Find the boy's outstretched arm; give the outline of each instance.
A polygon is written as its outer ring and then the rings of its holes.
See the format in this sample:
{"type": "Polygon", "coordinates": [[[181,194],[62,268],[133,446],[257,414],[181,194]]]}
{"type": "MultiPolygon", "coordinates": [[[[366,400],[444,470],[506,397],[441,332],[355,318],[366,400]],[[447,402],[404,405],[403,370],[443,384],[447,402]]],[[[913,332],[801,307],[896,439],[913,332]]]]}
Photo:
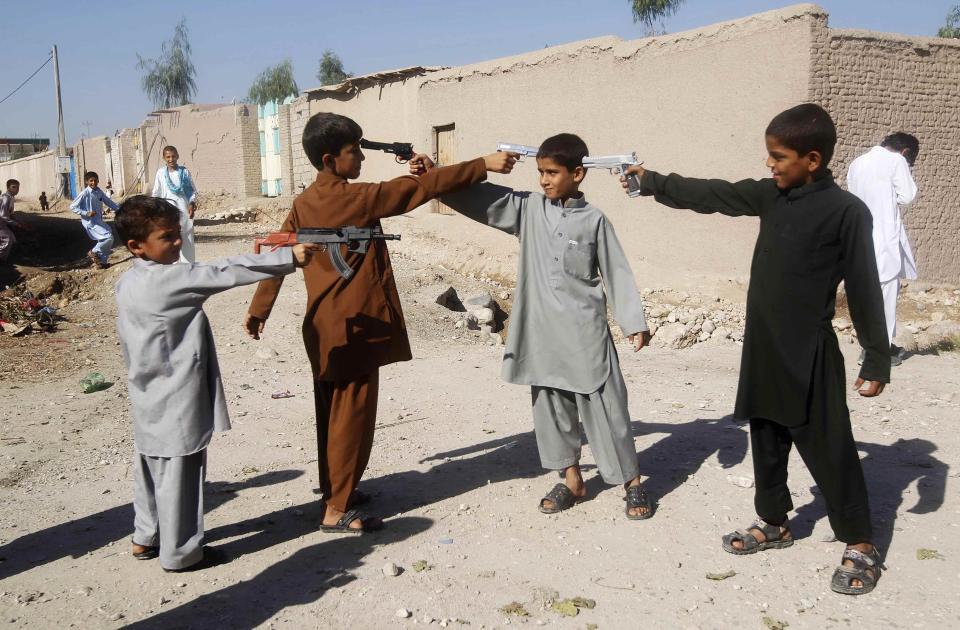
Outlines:
{"type": "Polygon", "coordinates": [[[366,190],[366,205],[372,221],[408,212],[425,203],[442,195],[484,180],[487,172],[510,173],[516,161],[516,154],[498,152],[484,157],[450,166],[426,169],[422,176],[403,176],[377,184],[369,185],[366,190]]]}
{"type": "Polygon", "coordinates": [[[676,174],[665,175],[645,169],[639,164],[628,168],[621,180],[622,187],[627,188],[626,177],[635,174],[640,181],[641,187],[641,195],[654,197],[656,201],[669,207],[683,209],[690,209],[700,213],[720,213],[730,216],[759,216],[764,207],[768,206],[777,194],[776,185],[770,180],[744,180],[733,182],[717,179],[700,179],[683,177],[676,174]]]}
{"type": "MultiPolygon", "coordinates": [[[[284,275],[280,275],[260,281],[255,292],[243,321],[242,326],[247,335],[255,340],[259,340],[283,283],[284,275]]],[[[280,232],[296,232],[299,228],[295,206],[288,215],[280,228],[280,232]]]]}
{"type": "Polygon", "coordinates": [[[861,345],[865,351],[865,356],[859,375],[854,384],[861,396],[870,397],[880,394],[890,379],[890,347],[884,312],[884,308],[872,238],[872,217],[866,206],[859,202],[848,208],[841,224],[841,235],[843,251],[844,283],[851,316],[861,345]]]}
{"type": "Polygon", "coordinates": [[[597,259],[605,290],[611,305],[611,310],[624,335],[628,337],[636,352],[648,345],[650,338],[649,329],[645,319],[642,301],[636,286],[636,282],[626,256],[612,226],[605,218],[600,225],[597,241],[597,259]]]}

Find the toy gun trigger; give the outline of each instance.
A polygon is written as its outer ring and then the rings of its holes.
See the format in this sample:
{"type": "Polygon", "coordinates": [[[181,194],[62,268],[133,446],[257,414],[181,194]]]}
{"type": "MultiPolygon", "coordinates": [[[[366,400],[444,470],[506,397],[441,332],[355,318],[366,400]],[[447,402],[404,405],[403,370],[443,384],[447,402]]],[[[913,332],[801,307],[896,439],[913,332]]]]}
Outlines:
{"type": "Polygon", "coordinates": [[[344,259],[339,247],[339,246],[328,248],[327,249],[331,262],[340,275],[346,280],[349,280],[354,274],[354,270],[344,259]]]}

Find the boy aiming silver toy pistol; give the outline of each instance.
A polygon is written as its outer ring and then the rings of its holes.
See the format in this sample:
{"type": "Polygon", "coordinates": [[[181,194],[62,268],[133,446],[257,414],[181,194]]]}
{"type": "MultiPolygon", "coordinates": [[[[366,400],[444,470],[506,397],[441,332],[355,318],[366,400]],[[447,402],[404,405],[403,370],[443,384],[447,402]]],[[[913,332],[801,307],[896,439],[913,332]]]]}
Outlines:
{"type": "MultiPolygon", "coordinates": [[[[638,162],[635,153],[616,155],[604,156],[587,156],[582,159],[582,164],[585,169],[594,168],[601,168],[609,170],[614,175],[623,176],[629,166],[641,164],[643,162],[638,162]]],[[[628,197],[636,197],[640,195],[640,183],[636,175],[629,175],[626,179],[628,186],[628,197]]]]}
{"type": "Polygon", "coordinates": [[[520,154],[518,161],[522,161],[526,157],[535,157],[539,151],[539,147],[534,147],[525,145],[506,143],[499,143],[497,147],[497,151],[502,152],[510,152],[520,154]]]}

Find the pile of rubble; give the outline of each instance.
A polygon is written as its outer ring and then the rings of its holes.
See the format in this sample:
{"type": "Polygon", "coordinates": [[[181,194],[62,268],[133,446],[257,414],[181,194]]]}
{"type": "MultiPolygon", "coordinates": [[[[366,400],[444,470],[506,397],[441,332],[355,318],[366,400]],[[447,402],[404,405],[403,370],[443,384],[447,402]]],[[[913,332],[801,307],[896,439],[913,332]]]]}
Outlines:
{"type": "Polygon", "coordinates": [[[742,343],[745,312],[743,305],[726,301],[719,297],[707,299],[697,295],[669,290],[643,289],[642,293],[646,309],[647,322],[653,337],[651,344],[681,349],[709,341],[742,343]]]}
{"type": "Polygon", "coordinates": [[[257,221],[258,214],[258,210],[245,207],[231,209],[216,213],[206,218],[215,221],[222,221],[228,223],[242,223],[247,222],[252,223],[257,221]]]}
{"type": "Polygon", "coordinates": [[[490,343],[498,345],[503,344],[503,337],[500,333],[504,330],[504,324],[507,314],[488,292],[481,293],[462,301],[458,295],[454,287],[450,286],[436,299],[436,303],[454,312],[462,313],[462,317],[456,320],[454,326],[458,329],[466,329],[476,331],[490,343]]]}

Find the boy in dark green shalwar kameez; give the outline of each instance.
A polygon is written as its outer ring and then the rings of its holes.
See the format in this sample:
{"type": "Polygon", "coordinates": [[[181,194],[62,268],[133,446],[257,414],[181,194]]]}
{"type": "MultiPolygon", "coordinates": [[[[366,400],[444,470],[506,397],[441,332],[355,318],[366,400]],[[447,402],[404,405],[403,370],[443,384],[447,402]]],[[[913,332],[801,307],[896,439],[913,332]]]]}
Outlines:
{"type": "Polygon", "coordinates": [[[706,213],[760,217],[760,230],[752,263],[742,361],[735,416],[749,419],[756,484],[755,505],[759,517],[752,525],[722,537],[724,550],[739,555],[793,545],[787,514],[793,507],[787,483],[788,456],[794,444],[826,500],[829,519],[838,539],[848,544],[832,580],[832,590],[847,594],[870,593],[880,576],[881,559],[873,543],[867,492],[847,408],[843,358],[832,326],[838,282],[844,281],[851,315],[866,356],[855,385],[861,396],[877,396],[890,379],[889,345],[883,313],[883,303],[873,246],[871,213],[857,197],[839,188],[827,168],[836,142],[836,128],[828,113],[816,104],[803,104],[777,115],[766,129],[767,163],[773,178],[735,182],[686,178],[675,174],[664,175],[636,166],[626,172],[639,176],[643,193],[668,206],[706,213]]]}

